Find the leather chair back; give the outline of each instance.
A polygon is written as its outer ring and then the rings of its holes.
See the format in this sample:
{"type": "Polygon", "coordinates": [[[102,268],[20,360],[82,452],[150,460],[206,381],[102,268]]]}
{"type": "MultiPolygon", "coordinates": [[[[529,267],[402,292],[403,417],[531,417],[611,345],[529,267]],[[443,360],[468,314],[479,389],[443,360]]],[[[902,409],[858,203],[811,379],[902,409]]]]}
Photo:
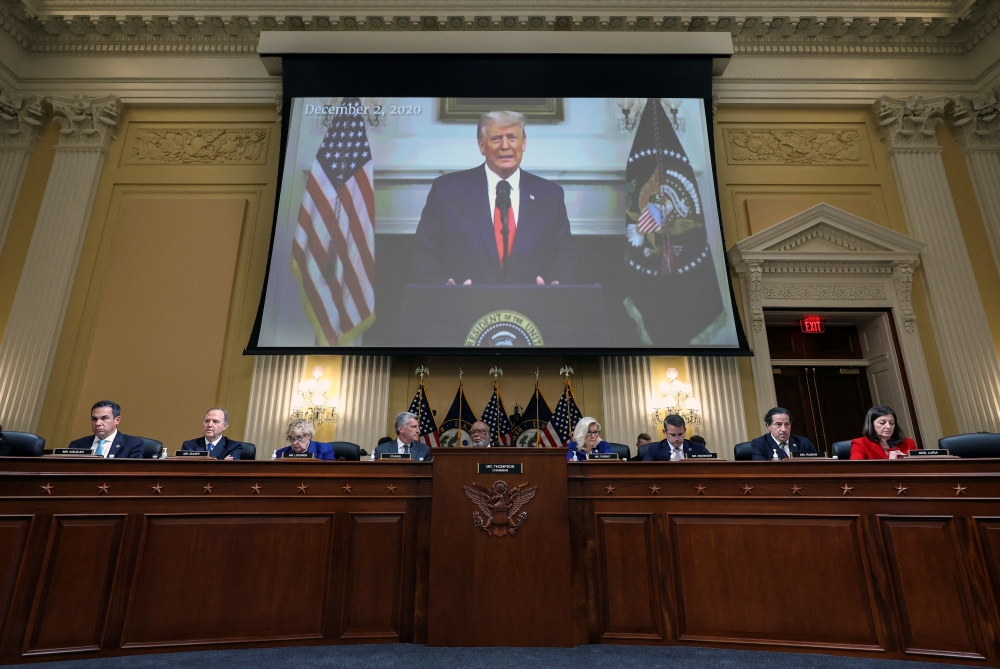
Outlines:
{"type": "Polygon", "coordinates": [[[734,445],[734,459],[737,461],[748,461],[753,459],[753,456],[751,442],[747,441],[734,445]]]}
{"type": "Polygon", "coordinates": [[[241,442],[241,460],[256,460],[256,448],[255,444],[250,443],[246,442],[241,442]]]}
{"type": "Polygon", "coordinates": [[[161,457],[163,449],[163,445],[162,442],[156,440],[140,437],[143,443],[143,459],[157,459],[161,457]]]}
{"type": "Polygon", "coordinates": [[[613,443],[609,442],[613,452],[618,454],[621,460],[629,460],[631,454],[630,449],[627,445],[618,443],[613,443]]]}
{"type": "Polygon", "coordinates": [[[849,460],[851,453],[851,440],[846,440],[835,442],[831,445],[832,456],[840,460],[849,460]]]}
{"type": "Polygon", "coordinates": [[[650,445],[657,442],[651,442],[638,446],[637,450],[637,454],[635,458],[638,461],[642,461],[646,454],[650,445]]]}
{"type": "Polygon", "coordinates": [[[4,431],[3,433],[6,443],[0,447],[0,455],[19,457],[33,457],[42,456],[44,451],[45,441],[42,437],[31,433],[14,431],[4,431]]]}
{"type": "Polygon", "coordinates": [[[947,449],[953,455],[963,458],[993,458],[1000,457],[1000,434],[983,432],[951,436],[939,439],[938,448],[947,449]]]}
{"type": "Polygon", "coordinates": [[[334,453],[337,460],[347,460],[360,461],[360,445],[351,442],[335,441],[331,443],[334,449],[334,453]]]}

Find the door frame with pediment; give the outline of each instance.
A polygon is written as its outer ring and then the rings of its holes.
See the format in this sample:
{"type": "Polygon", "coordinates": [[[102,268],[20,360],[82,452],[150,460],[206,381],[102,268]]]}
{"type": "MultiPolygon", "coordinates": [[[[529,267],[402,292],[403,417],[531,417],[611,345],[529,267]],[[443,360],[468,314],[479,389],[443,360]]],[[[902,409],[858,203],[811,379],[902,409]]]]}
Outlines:
{"type": "Polygon", "coordinates": [[[751,359],[759,416],[777,404],[764,318],[766,308],[795,308],[821,310],[887,309],[894,323],[917,423],[924,444],[932,448],[943,435],[930,379],[911,304],[911,291],[914,272],[925,244],[827,204],[821,203],[741,241],[729,250],[729,260],[740,279],[748,337],[755,356],[751,359]]]}

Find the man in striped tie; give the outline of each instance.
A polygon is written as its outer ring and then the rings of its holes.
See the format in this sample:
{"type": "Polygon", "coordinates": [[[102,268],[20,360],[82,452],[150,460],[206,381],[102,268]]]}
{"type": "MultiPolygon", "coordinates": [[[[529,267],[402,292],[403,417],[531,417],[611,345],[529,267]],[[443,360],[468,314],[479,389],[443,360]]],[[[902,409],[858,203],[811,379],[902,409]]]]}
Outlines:
{"type": "Polygon", "coordinates": [[[447,174],[434,180],[416,232],[413,254],[413,283],[428,285],[497,285],[501,284],[554,285],[572,283],[575,258],[562,186],[520,169],[527,144],[524,115],[511,111],[497,111],[484,114],[477,127],[477,142],[485,163],[476,168],[447,174]]]}

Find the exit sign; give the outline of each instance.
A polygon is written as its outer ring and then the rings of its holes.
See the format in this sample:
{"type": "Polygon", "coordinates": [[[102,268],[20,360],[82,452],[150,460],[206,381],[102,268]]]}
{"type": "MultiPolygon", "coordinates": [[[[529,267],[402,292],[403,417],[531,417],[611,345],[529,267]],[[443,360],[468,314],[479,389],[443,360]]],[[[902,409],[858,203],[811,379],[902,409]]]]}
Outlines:
{"type": "Polygon", "coordinates": [[[825,332],[822,317],[815,315],[807,315],[799,321],[802,333],[821,333],[825,332]]]}

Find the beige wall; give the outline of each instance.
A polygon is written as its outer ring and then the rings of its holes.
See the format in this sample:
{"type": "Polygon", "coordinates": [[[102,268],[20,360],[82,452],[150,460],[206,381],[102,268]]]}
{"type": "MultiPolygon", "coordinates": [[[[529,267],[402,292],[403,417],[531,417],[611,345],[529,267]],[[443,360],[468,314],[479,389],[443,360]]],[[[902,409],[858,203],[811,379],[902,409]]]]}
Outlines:
{"type": "Polygon", "coordinates": [[[265,270],[273,211],[279,143],[274,108],[125,108],[102,172],[38,428],[51,445],[59,445],[88,432],[89,407],[98,399],[113,399],[123,406],[122,431],[167,441],[168,445],[200,434],[201,415],[214,403],[230,410],[230,436],[242,438],[254,361],[242,354],[251,333],[265,270]],[[142,254],[155,253],[155,261],[143,262],[142,254]]]}
{"type": "MultiPolygon", "coordinates": [[[[720,204],[727,247],[823,201],[903,234],[908,233],[892,169],[869,108],[845,109],[792,109],[722,108],[718,110],[715,136],[720,204]]],[[[929,316],[918,269],[912,292],[913,307],[943,429],[946,435],[958,432],[929,316]]],[[[762,415],[758,417],[750,361],[743,358],[740,367],[748,434],[760,434],[763,428],[762,415]]],[[[982,223],[963,217],[963,225],[982,230],[982,223]]],[[[733,286],[739,294],[738,278],[732,273],[733,286]]],[[[744,322],[742,299],[736,299],[744,322]]],[[[974,265],[983,261],[974,255],[974,265]]]]}

